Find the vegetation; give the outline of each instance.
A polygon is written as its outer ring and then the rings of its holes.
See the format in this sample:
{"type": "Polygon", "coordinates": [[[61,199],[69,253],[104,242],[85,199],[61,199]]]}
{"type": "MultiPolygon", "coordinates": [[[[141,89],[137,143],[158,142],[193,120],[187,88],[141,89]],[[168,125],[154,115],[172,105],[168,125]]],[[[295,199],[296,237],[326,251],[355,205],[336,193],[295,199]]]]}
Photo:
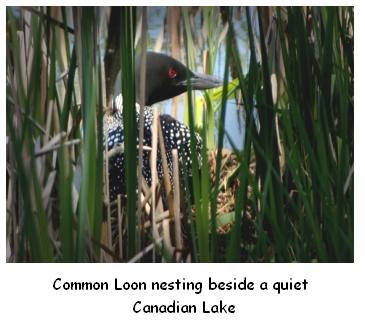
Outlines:
{"type": "MultiPolygon", "coordinates": [[[[206,262],[354,262],[354,95],[354,11],[352,7],[168,8],[167,13],[179,18],[182,43],[171,50],[181,54],[185,63],[195,69],[201,56],[205,71],[213,73],[219,50],[224,49],[224,83],[222,88],[205,92],[202,109],[195,110],[196,101],[191,90],[186,95],[187,123],[192,130],[199,130],[203,139],[202,166],[199,171],[195,140],[192,136],[193,179],[192,190],[180,191],[181,186],[189,187],[186,174],[180,178],[176,159],[173,187],[168,177],[159,183],[154,179],[151,188],[138,179],[136,165],[140,165],[135,138],[136,130],[134,81],[134,53],[154,48],[147,36],[146,8],[32,8],[7,8],[7,262],[139,262],[143,261],[206,262]],[[122,70],[124,115],[127,196],[109,202],[107,173],[109,152],[103,150],[103,115],[110,105],[109,100],[119,66],[122,70]],[[241,142],[243,150],[235,145],[226,128],[227,101],[234,97],[246,120],[241,142]],[[238,20],[245,24],[249,59],[241,53],[235,24],[238,20]],[[196,26],[197,16],[202,22],[202,35],[198,35],[196,26]],[[231,143],[232,151],[223,147],[224,137],[231,143]]],[[[156,154],[157,144],[163,149],[163,140],[159,134],[157,112],[151,157],[156,154]]],[[[176,31],[176,23],[167,26],[176,31]]]]}

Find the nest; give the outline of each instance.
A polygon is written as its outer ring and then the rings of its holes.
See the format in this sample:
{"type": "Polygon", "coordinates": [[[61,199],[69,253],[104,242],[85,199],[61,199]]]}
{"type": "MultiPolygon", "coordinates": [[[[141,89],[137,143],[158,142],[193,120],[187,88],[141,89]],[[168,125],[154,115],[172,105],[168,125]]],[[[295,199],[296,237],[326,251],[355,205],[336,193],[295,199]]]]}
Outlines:
{"type": "MultiPolygon", "coordinates": [[[[157,186],[155,192],[155,216],[152,220],[152,193],[147,184],[143,183],[143,192],[140,197],[142,210],[140,224],[140,240],[142,244],[140,252],[135,256],[127,258],[127,216],[125,207],[126,197],[119,196],[119,202],[113,202],[106,211],[107,216],[104,244],[108,246],[109,256],[106,256],[106,261],[127,261],[158,262],[163,261],[166,256],[158,257],[158,253],[152,253],[153,250],[165,248],[170,256],[169,261],[186,262],[192,261],[192,243],[190,219],[195,217],[195,208],[193,203],[188,210],[190,204],[186,204],[187,197],[181,197],[179,203],[172,199],[173,204],[178,203],[178,207],[169,205],[169,195],[160,182],[157,186]],[[180,211],[178,215],[174,215],[177,209],[180,211]],[[108,231],[112,233],[110,238],[108,231]]],[[[234,223],[234,214],[240,181],[238,172],[239,162],[237,157],[231,150],[225,149],[222,152],[219,193],[217,199],[217,231],[220,248],[225,250],[230,232],[234,223]]],[[[249,244],[254,242],[254,233],[253,220],[251,208],[248,203],[242,219],[242,228],[244,240],[243,244],[249,244]]],[[[216,178],[217,155],[215,151],[210,151],[208,156],[209,170],[212,186],[215,182],[216,178]]],[[[250,174],[254,173],[254,162],[250,166],[250,174]]],[[[251,197],[252,191],[249,186],[247,196],[251,197]]]]}

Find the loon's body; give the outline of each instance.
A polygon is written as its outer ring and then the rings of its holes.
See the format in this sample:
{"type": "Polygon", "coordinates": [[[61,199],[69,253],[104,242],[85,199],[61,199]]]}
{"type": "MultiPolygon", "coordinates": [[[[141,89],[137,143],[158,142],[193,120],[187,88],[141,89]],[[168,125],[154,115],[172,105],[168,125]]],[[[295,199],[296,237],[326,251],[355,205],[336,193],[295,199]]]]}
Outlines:
{"type": "MultiPolygon", "coordinates": [[[[220,85],[221,82],[209,76],[196,74],[192,72],[181,63],[168,56],[161,54],[149,52],[147,55],[146,86],[145,101],[147,106],[143,107],[142,112],[144,115],[144,134],[143,145],[149,147],[152,145],[152,135],[153,109],[149,106],[155,103],[173,97],[186,91],[187,89],[187,77],[190,72],[191,85],[192,89],[209,89],[220,85]]],[[[197,145],[198,161],[200,162],[201,139],[198,134],[191,134],[190,129],[169,115],[160,115],[160,122],[163,136],[170,176],[172,178],[172,150],[177,149],[180,163],[184,168],[187,175],[191,175],[191,168],[192,164],[191,155],[191,136],[195,136],[197,145]]],[[[113,115],[104,115],[104,142],[107,141],[108,151],[124,144],[123,117],[123,101],[121,93],[113,101],[113,115]]],[[[125,194],[125,159],[122,148],[119,153],[112,155],[108,161],[109,167],[109,192],[110,200],[115,200],[118,194],[125,194]]],[[[148,184],[151,186],[150,151],[143,150],[143,158],[142,173],[148,184]]],[[[157,169],[158,177],[161,179],[163,175],[163,170],[160,152],[158,149],[157,158],[157,169]]],[[[139,118],[141,111],[140,105],[136,102],[137,120],[137,125],[139,125],[139,118]]],[[[137,59],[136,70],[136,78],[138,84],[138,79],[140,66],[137,59]]],[[[136,134],[136,146],[138,143],[138,134],[136,134]]],[[[141,98],[137,92],[137,102],[141,98]]]]}
{"type": "MultiPolygon", "coordinates": [[[[172,150],[177,149],[180,163],[184,168],[189,176],[191,175],[191,168],[192,164],[191,157],[191,133],[188,127],[166,114],[162,114],[160,117],[161,130],[163,135],[167,161],[169,168],[170,178],[172,178],[172,150]]],[[[109,161],[109,196],[112,201],[121,193],[125,193],[125,158],[123,153],[111,154],[109,161]]],[[[107,132],[107,138],[108,152],[124,143],[123,119],[122,114],[122,96],[118,95],[114,100],[114,105],[117,105],[117,110],[111,119],[107,117],[104,120],[104,125],[109,125],[109,129],[107,132]]],[[[144,115],[144,133],[143,146],[152,147],[152,128],[154,109],[150,107],[144,107],[143,111],[144,115]]],[[[149,186],[152,182],[152,177],[150,165],[150,157],[151,151],[143,150],[143,159],[142,174],[149,186]]],[[[160,180],[163,176],[163,169],[160,151],[158,148],[156,169],[160,180]]],[[[198,162],[200,165],[201,157],[200,159],[201,141],[199,134],[194,134],[196,141],[196,146],[198,154],[198,162]]],[[[137,126],[139,122],[140,110],[138,105],[137,110],[137,126]]],[[[136,146],[138,143],[138,133],[136,139],[136,146]]]]}

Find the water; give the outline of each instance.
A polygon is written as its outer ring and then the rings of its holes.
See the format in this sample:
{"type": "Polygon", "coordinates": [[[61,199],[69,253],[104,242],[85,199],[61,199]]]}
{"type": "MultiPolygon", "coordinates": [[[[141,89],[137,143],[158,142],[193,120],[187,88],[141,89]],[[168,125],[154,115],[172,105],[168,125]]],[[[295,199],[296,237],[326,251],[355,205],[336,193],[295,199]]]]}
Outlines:
{"type": "MultiPolygon", "coordinates": [[[[244,135],[244,130],[245,124],[242,107],[238,108],[235,100],[228,100],[227,104],[226,113],[225,129],[235,146],[239,149],[243,149],[244,135]]],[[[166,14],[166,7],[148,7],[148,50],[153,50],[156,42],[158,39],[162,27],[165,22],[166,14]]],[[[238,12],[236,12],[234,20],[234,26],[236,34],[237,44],[243,63],[243,69],[244,73],[247,72],[249,53],[249,48],[247,39],[246,24],[244,15],[237,16],[238,12]]],[[[213,74],[223,80],[225,56],[225,51],[224,40],[219,48],[213,74]]],[[[172,114],[172,100],[168,100],[159,104],[161,111],[168,114],[172,114]]],[[[184,105],[180,97],[178,108],[178,114],[177,119],[184,122],[184,105]]],[[[167,35],[165,35],[162,47],[162,52],[169,53],[169,49],[167,35]]],[[[199,22],[200,17],[196,16],[196,28],[194,32],[198,36],[201,32],[201,26],[199,22]]],[[[223,145],[227,148],[233,148],[226,136],[225,135],[223,145]]],[[[202,72],[201,63],[199,60],[201,58],[196,58],[197,68],[197,72],[202,72]]]]}

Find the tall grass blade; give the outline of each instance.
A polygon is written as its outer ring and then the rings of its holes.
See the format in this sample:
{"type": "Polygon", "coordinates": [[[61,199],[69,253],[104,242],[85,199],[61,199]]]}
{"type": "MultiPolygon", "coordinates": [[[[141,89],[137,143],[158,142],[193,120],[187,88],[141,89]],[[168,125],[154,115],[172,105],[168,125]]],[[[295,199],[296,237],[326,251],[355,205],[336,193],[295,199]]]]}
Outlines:
{"type": "Polygon", "coordinates": [[[136,198],[137,177],[136,168],[137,162],[136,137],[137,131],[135,101],[135,73],[134,37],[136,21],[135,12],[136,8],[130,7],[123,7],[121,10],[121,57],[122,79],[123,111],[123,115],[125,143],[125,160],[126,164],[125,168],[126,179],[127,207],[128,229],[128,259],[136,254],[136,204],[136,198]]]}

